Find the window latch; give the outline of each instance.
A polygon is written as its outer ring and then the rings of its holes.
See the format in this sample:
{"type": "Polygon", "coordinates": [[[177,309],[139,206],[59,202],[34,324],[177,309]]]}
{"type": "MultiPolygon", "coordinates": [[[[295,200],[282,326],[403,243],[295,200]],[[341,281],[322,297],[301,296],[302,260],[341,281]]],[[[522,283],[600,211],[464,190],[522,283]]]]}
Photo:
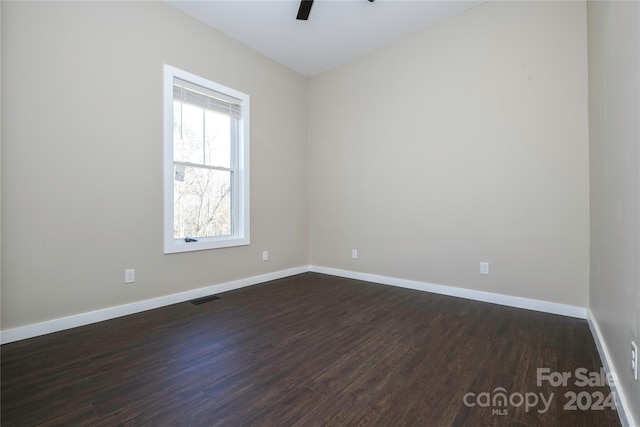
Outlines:
{"type": "Polygon", "coordinates": [[[198,242],[198,240],[194,238],[187,237],[183,240],[188,243],[193,242],[198,242]]]}

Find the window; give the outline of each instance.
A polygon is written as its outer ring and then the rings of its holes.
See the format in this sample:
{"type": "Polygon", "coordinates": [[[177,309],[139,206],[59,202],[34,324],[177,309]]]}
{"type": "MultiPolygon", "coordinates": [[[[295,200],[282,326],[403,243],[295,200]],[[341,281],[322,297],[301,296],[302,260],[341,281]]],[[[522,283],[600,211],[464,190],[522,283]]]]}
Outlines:
{"type": "Polygon", "coordinates": [[[164,65],[164,253],[173,253],[245,245],[249,245],[249,96],[179,69],[164,65]]]}

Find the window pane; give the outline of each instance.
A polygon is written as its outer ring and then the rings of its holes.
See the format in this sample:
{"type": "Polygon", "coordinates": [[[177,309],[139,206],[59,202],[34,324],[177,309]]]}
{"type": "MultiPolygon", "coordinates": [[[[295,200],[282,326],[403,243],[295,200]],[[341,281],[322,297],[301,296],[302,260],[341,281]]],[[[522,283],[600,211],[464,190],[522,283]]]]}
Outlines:
{"type": "Polygon", "coordinates": [[[230,193],[231,187],[231,172],[192,167],[184,167],[177,165],[174,169],[174,238],[227,236],[232,234],[230,193]]]}
{"type": "Polygon", "coordinates": [[[183,104],[179,102],[174,102],[174,111],[181,108],[181,123],[176,124],[174,118],[174,161],[187,162],[199,164],[203,164],[204,160],[204,109],[187,104],[183,104]]]}
{"type": "Polygon", "coordinates": [[[177,151],[175,144],[179,144],[182,137],[182,112],[181,103],[173,101],[173,141],[175,141],[174,146],[174,158],[177,151]]]}
{"type": "Polygon", "coordinates": [[[206,110],[205,117],[205,164],[212,166],[231,168],[231,123],[233,119],[227,115],[218,113],[210,110],[206,110]]]}

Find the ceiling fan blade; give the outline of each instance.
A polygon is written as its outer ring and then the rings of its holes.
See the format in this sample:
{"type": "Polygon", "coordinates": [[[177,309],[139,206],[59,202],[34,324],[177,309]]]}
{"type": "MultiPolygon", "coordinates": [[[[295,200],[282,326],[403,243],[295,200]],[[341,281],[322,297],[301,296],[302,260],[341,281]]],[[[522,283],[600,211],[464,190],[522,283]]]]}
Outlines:
{"type": "Polygon", "coordinates": [[[313,2],[313,0],[301,0],[298,13],[296,19],[301,20],[308,20],[309,15],[313,2]]]}

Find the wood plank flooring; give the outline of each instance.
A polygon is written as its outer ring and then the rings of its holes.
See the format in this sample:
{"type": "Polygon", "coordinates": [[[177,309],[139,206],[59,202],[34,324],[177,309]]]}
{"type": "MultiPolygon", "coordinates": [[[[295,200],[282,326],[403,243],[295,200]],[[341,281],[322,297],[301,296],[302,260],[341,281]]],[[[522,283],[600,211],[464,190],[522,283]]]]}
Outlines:
{"type": "Polygon", "coordinates": [[[196,306],[188,302],[5,345],[1,349],[1,426],[72,425],[103,426],[126,425],[169,426],[493,426],[620,426],[616,411],[587,409],[567,410],[565,393],[588,393],[582,396],[581,406],[597,392],[608,395],[609,387],[578,387],[572,377],[566,386],[553,387],[546,381],[537,386],[537,368],[549,368],[550,372],[574,372],[578,367],[597,373],[602,365],[586,321],[307,272],[296,276],[221,294],[220,299],[196,306]],[[533,394],[550,399],[546,412],[542,403],[533,406],[533,394]],[[501,390],[511,401],[491,403],[501,390]],[[529,408],[519,396],[530,400],[529,408]]]}

